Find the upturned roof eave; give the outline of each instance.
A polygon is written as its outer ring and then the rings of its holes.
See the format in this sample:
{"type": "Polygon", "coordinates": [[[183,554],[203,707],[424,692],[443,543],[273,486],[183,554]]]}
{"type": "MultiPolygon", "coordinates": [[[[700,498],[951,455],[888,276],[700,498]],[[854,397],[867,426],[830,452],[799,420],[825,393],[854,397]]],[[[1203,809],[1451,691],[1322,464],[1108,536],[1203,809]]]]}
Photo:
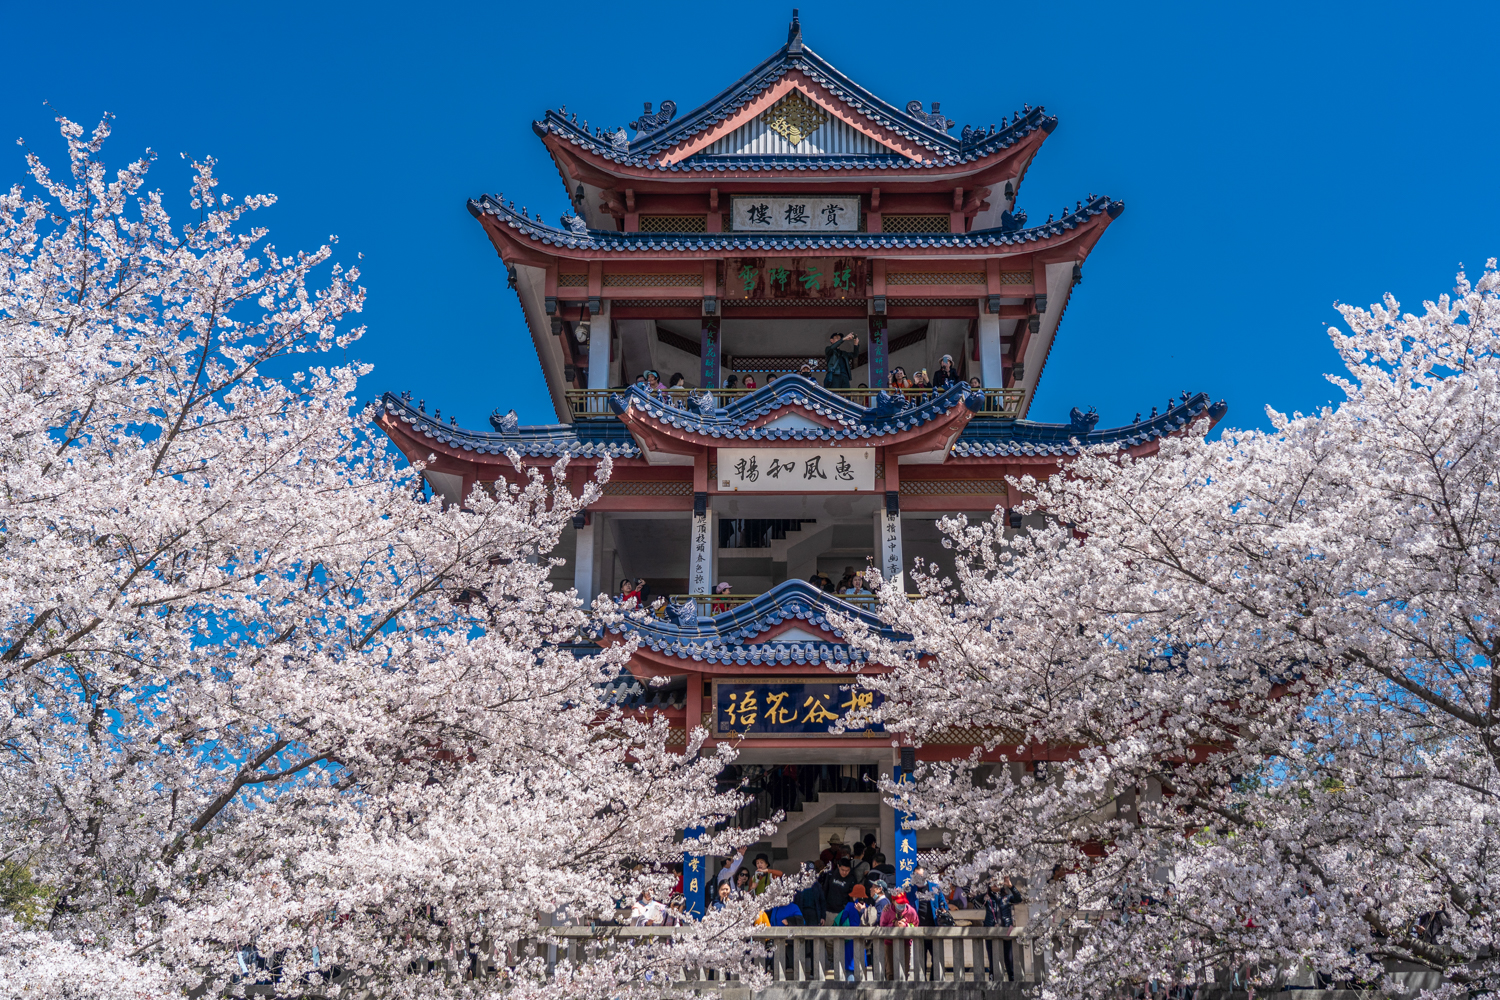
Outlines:
{"type": "Polygon", "coordinates": [[[623,233],[595,230],[565,231],[519,214],[488,194],[468,202],[469,211],[484,225],[502,258],[510,262],[504,244],[538,256],[583,259],[619,257],[674,259],[719,259],[728,254],[762,256],[784,254],[806,255],[809,251],[827,255],[854,252],[864,256],[906,256],[919,255],[974,256],[1045,251],[1087,238],[1091,247],[1106,226],[1123,211],[1123,203],[1102,196],[1053,222],[1017,230],[988,229],[959,233],[902,234],[866,233],[808,234],[749,234],[736,232],[693,234],[651,233],[623,233]]]}
{"type": "Polygon", "coordinates": [[[798,374],[786,374],[725,407],[707,413],[685,406],[657,401],[637,386],[611,398],[611,405],[643,451],[690,455],[706,448],[754,446],[771,448],[832,445],[859,448],[888,448],[900,454],[943,450],[983,404],[983,396],[968,393],[966,385],[955,385],[919,406],[893,409],[899,401],[878,392],[875,406],[863,407],[798,374]],[[820,426],[787,428],[774,426],[783,416],[800,416],[820,426]]]}

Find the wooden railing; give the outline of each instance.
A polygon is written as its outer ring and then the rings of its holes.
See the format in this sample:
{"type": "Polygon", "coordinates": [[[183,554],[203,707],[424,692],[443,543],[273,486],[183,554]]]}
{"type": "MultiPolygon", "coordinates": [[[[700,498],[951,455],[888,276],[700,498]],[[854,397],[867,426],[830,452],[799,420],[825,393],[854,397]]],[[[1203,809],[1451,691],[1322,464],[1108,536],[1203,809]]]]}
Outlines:
{"type": "MultiPolygon", "coordinates": [[[[575,418],[607,418],[615,416],[609,405],[609,397],[622,391],[618,389],[567,389],[566,393],[570,409],[575,418]]],[[[985,395],[985,405],[974,413],[974,419],[1016,419],[1024,394],[1024,390],[1011,388],[986,388],[981,390],[985,395]]],[[[877,390],[863,389],[831,389],[830,391],[862,406],[871,405],[875,400],[877,390]]],[[[711,389],[717,406],[722,407],[737,398],[756,390],[732,389],[711,389]]],[[[704,390],[673,389],[665,391],[671,400],[685,406],[690,395],[697,394],[704,390]]],[[[928,394],[908,389],[905,394],[914,405],[928,398],[928,394]]]]}
{"type": "MultiPolygon", "coordinates": [[[[1038,983],[1041,971],[1030,939],[1016,928],[983,927],[756,927],[751,936],[765,949],[764,967],[775,982],[821,984],[828,980],[879,983],[1000,983],[1008,980],[1004,953],[1006,940],[1011,941],[1013,978],[1020,983],[1038,983]]],[[[669,939],[683,930],[671,927],[561,927],[549,929],[544,937],[486,951],[477,958],[489,975],[531,958],[543,958],[549,979],[560,961],[576,965],[623,947],[650,946],[654,940],[669,939]]],[[[739,977],[710,967],[677,969],[672,976],[677,983],[730,983],[739,977]]]]}

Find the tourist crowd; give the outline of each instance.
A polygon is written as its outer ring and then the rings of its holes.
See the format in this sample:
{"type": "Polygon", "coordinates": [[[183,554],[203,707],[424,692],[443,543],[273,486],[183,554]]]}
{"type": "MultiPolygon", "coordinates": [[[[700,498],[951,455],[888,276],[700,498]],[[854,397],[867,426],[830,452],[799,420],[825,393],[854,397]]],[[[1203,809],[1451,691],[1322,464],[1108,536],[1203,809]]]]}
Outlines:
{"type": "MultiPolygon", "coordinates": [[[[919,865],[903,880],[870,834],[860,843],[847,844],[835,833],[817,859],[801,862],[798,881],[802,883],[789,902],[769,906],[758,915],[756,923],[771,926],[932,927],[955,926],[954,910],[982,910],[984,927],[1015,927],[1015,906],[1024,900],[1009,878],[995,880],[981,891],[970,891],[941,876],[935,877],[919,865]]],[[[759,852],[746,864],[748,852],[745,848],[721,866],[712,884],[710,909],[720,910],[733,901],[763,896],[788,872],[773,867],[768,854],[759,852]]],[[[630,907],[630,923],[639,926],[674,926],[691,920],[680,883],[665,905],[647,889],[630,907]]],[[[1015,978],[1012,940],[1004,939],[996,955],[993,941],[986,941],[986,955],[992,969],[997,958],[1003,963],[1007,980],[1015,978]]],[[[854,942],[844,943],[843,974],[852,982],[854,977],[854,942]]],[[[926,940],[920,958],[914,949],[912,961],[931,961],[932,943],[926,940]]],[[[866,949],[880,946],[880,942],[866,942],[866,949]]],[[[888,969],[891,944],[886,942],[888,969]]]]}

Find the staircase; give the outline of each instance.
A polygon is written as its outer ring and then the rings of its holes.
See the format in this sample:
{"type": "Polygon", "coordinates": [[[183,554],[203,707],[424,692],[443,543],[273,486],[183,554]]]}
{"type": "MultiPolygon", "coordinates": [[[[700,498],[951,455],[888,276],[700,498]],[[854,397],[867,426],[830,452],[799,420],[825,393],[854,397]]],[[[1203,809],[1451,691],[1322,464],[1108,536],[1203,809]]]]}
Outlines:
{"type": "Polygon", "coordinates": [[[832,530],[833,524],[820,525],[814,521],[808,521],[806,527],[793,531],[786,531],[784,539],[771,539],[772,582],[778,583],[791,578],[806,579],[816,568],[817,557],[823,547],[812,541],[819,535],[832,530]]]}
{"type": "Polygon", "coordinates": [[[784,810],[785,816],[769,840],[751,849],[769,852],[774,860],[792,859],[800,862],[814,859],[824,845],[818,842],[817,831],[820,826],[856,827],[872,830],[879,830],[881,796],[872,783],[874,765],[866,765],[852,777],[821,771],[815,779],[793,789],[785,785],[776,789],[764,773],[747,775],[742,787],[751,799],[725,826],[746,828],[770,819],[779,810],[784,810]]]}

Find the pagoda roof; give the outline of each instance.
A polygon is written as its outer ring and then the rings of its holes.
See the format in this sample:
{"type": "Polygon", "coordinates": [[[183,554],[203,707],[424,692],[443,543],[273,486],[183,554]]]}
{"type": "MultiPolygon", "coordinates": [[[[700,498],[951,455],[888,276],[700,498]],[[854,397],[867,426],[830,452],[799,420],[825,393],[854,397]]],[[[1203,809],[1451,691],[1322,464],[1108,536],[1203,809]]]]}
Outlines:
{"type": "MultiPolygon", "coordinates": [[[[639,458],[644,455],[626,423],[612,419],[588,419],[569,424],[522,426],[517,424],[504,431],[477,431],[443,424],[401,396],[388,392],[380,399],[382,424],[447,456],[474,461],[499,463],[512,449],[523,458],[639,458]]],[[[1077,454],[1080,446],[1112,444],[1124,450],[1146,445],[1186,428],[1191,422],[1205,416],[1216,422],[1227,412],[1227,404],[1201,393],[1189,394],[1163,412],[1123,426],[1095,430],[1089,415],[1078,413],[1073,423],[1047,423],[1024,420],[970,420],[948,450],[955,459],[1024,458],[1059,458],[1077,454]]],[[[763,416],[776,408],[765,399],[809,400],[847,420],[846,410],[865,410],[799,376],[785,376],[734,403],[741,415],[754,411],[763,416]],[[791,379],[774,393],[765,392],[791,379]]],[[[863,417],[858,430],[842,429],[846,440],[882,443],[860,435],[865,427],[910,426],[949,414],[954,405],[970,406],[960,386],[883,422],[863,417]]],[[[740,440],[779,440],[788,442],[839,439],[808,428],[758,428],[762,436],[752,438],[750,429],[725,434],[716,444],[729,447],[740,440]]],[[[702,414],[678,406],[658,406],[662,418],[696,426],[702,414]]],[[[731,406],[715,411],[715,421],[727,414],[731,406]]],[[[638,400],[637,390],[629,390],[629,399],[638,400]]],[[[503,426],[509,421],[498,417],[491,419],[503,426]]]]}
{"type": "MultiPolygon", "coordinates": [[[[426,439],[435,449],[456,457],[480,460],[482,456],[505,456],[514,449],[521,457],[541,458],[634,458],[642,453],[625,425],[615,420],[588,420],[570,424],[526,426],[512,425],[506,430],[478,431],[447,425],[401,396],[388,392],[381,399],[383,421],[388,428],[400,424],[409,437],[426,439]]],[[[504,426],[508,421],[497,416],[491,420],[504,426]]]]}
{"type": "Polygon", "coordinates": [[[732,85],[693,111],[673,120],[676,103],[664,102],[662,112],[647,114],[630,124],[638,130],[633,140],[621,129],[593,134],[561,111],[550,111],[532,126],[540,136],[554,135],[619,165],[672,171],[717,170],[804,169],[802,156],[772,159],[750,156],[693,154],[683,161],[673,161],[669,155],[701,134],[735,117],[738,112],[792,73],[820,88],[850,111],[899,139],[914,152],[903,153],[893,148],[887,153],[817,156],[818,169],[946,167],[979,160],[1005,149],[1037,130],[1050,132],[1057,122],[1040,107],[1023,109],[1012,123],[998,130],[964,128],[959,138],[948,134],[955,122],[938,113],[936,103],[930,113],[922,110],[921,102],[911,101],[903,108],[888,103],[854,81],[803,43],[800,21],[794,13],[786,43],[732,85]]]}
{"type": "Polygon", "coordinates": [[[555,227],[516,211],[497,196],[484,195],[468,204],[474,217],[488,216],[511,230],[514,237],[568,250],[637,253],[642,251],[673,252],[742,252],[758,256],[782,252],[941,248],[957,250],[1008,247],[1023,248],[1067,235],[1097,217],[1116,218],[1124,209],[1123,202],[1104,196],[1095,196],[1053,221],[1022,229],[996,228],[959,233],[752,233],[730,232],[697,234],[622,232],[587,229],[576,216],[567,216],[568,228],[555,227]]]}
{"type": "Polygon", "coordinates": [[[857,621],[890,638],[897,635],[874,614],[841,600],[803,580],[793,579],[782,583],[744,603],[712,617],[696,616],[695,605],[669,606],[667,619],[658,619],[641,612],[629,613],[606,625],[598,640],[607,644],[633,636],[639,640],[642,652],[648,650],[659,658],[731,665],[817,665],[846,666],[865,663],[864,653],[850,648],[843,632],[829,617],[831,612],[843,618],[857,621]],[[783,640],[776,637],[795,629],[793,636],[783,640]]]}
{"type": "Polygon", "coordinates": [[[958,426],[985,403],[984,395],[959,382],[928,399],[914,404],[881,391],[872,392],[875,405],[863,406],[820,385],[803,375],[792,373],[780,377],[720,408],[700,408],[691,395],[683,401],[661,399],[638,385],[611,397],[610,406],[635,431],[640,442],[642,431],[653,432],[651,444],[660,446],[664,437],[695,445],[724,446],[743,441],[769,442],[848,441],[871,446],[892,446],[918,436],[922,429],[946,418],[961,416],[958,426]]]}
{"type": "Polygon", "coordinates": [[[1007,422],[990,420],[970,422],[950,449],[954,458],[1041,457],[1077,455],[1081,447],[1112,444],[1123,450],[1145,445],[1184,429],[1199,417],[1206,416],[1215,423],[1228,411],[1225,401],[1211,402],[1207,393],[1186,394],[1162,413],[1118,427],[1093,430],[1097,416],[1076,410],[1071,423],[1045,423],[1021,420],[1007,422]]]}

